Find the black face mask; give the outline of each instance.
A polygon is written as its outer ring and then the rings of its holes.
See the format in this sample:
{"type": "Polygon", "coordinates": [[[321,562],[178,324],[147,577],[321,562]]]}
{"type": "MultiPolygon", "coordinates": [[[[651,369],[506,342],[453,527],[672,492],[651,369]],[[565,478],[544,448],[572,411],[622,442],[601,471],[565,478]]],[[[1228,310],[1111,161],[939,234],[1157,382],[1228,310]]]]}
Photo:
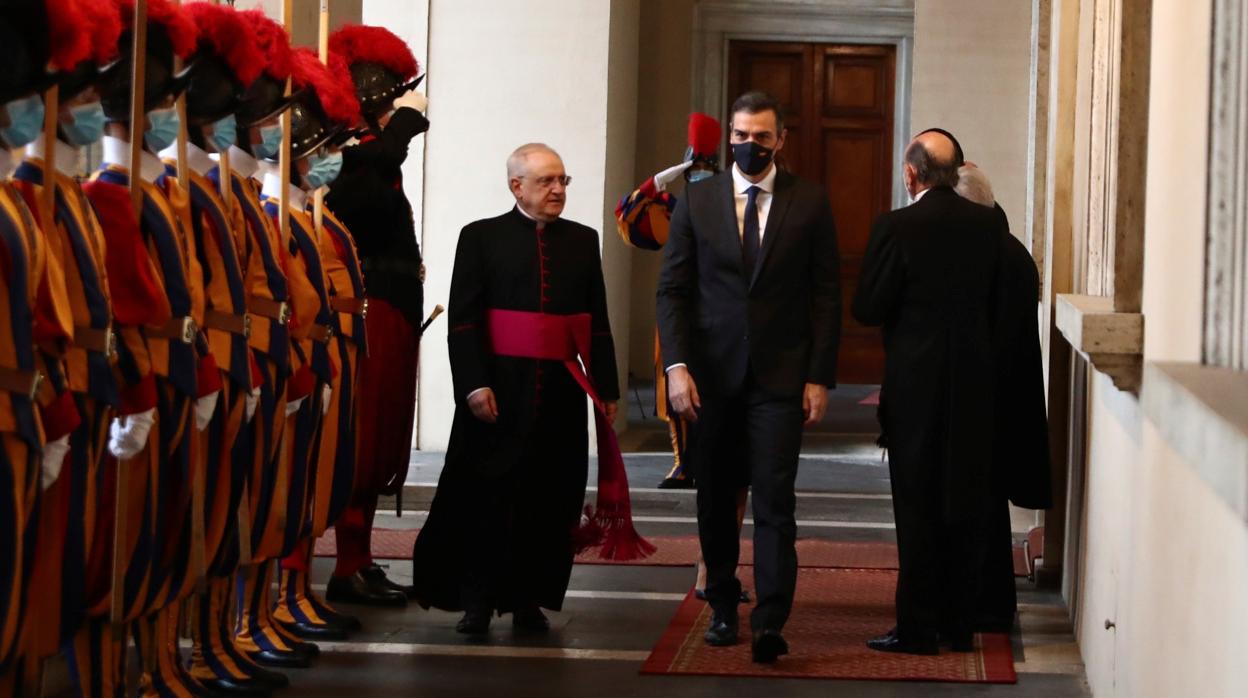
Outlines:
{"type": "Polygon", "coordinates": [[[731,145],[734,161],[744,174],[753,176],[764,172],[772,162],[774,151],[763,147],[753,142],[749,141],[731,145]]]}

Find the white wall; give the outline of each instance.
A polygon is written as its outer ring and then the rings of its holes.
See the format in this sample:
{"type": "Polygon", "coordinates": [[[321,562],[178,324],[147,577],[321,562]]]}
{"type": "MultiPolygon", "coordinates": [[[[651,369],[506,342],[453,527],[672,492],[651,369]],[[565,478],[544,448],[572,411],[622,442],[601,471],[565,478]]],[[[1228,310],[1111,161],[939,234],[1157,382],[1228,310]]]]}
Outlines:
{"type": "MultiPolygon", "coordinates": [[[[1092,382],[1085,549],[1082,562],[1083,598],[1078,630],[1089,681],[1095,694],[1138,697],[1189,695],[1248,696],[1242,661],[1248,654],[1248,530],[1188,463],[1166,444],[1151,421],[1141,414],[1135,398],[1117,391],[1100,375],[1092,382]],[[1107,618],[1117,627],[1105,630],[1107,618]]],[[[1199,362],[1201,343],[1209,67],[1211,0],[1190,0],[1182,3],[1154,3],[1151,70],[1143,307],[1145,318],[1145,360],[1199,362]]]]}
{"type": "MultiPolygon", "coordinates": [[[[635,62],[629,68],[626,44],[636,41],[636,10],[626,5],[613,11],[610,0],[581,0],[558,3],[513,2],[509,0],[430,0],[427,88],[432,126],[426,140],[422,246],[428,271],[426,290],[427,305],[447,301],[457,234],[467,222],[504,213],[515,202],[506,187],[505,158],[516,146],[529,141],[544,141],[560,152],[573,179],[564,216],[602,230],[609,201],[603,196],[609,175],[631,179],[631,160],[608,151],[608,128],[622,124],[622,108],[609,109],[609,90],[628,88],[609,81],[619,71],[636,73],[635,62]],[[612,46],[619,50],[620,65],[609,65],[612,46]],[[613,40],[612,15],[619,22],[613,40]]],[[[429,333],[421,348],[422,376],[418,403],[419,447],[430,451],[446,448],[454,408],[444,324],[429,333]]],[[[627,367],[627,305],[618,303],[611,308],[623,365],[627,367]]],[[[614,285],[607,290],[613,302],[621,297],[619,273],[607,271],[614,285]]],[[[615,257],[608,246],[608,262],[615,257]]]]}
{"type": "Polygon", "coordinates": [[[1013,233],[1022,239],[1027,197],[1028,164],[1027,159],[1031,58],[1032,0],[916,0],[915,42],[911,124],[914,131],[932,127],[945,128],[958,138],[968,159],[978,164],[990,178],[997,198],[1009,217],[1013,233]]]}

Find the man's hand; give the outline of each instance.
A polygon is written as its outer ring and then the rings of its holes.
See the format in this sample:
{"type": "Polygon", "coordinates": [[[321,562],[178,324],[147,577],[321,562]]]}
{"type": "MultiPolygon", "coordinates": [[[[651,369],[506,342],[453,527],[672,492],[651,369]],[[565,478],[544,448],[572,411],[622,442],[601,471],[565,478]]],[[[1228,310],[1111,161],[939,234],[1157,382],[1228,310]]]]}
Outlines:
{"type": "Polygon", "coordinates": [[[412,90],[395,99],[393,103],[395,109],[406,107],[412,108],[423,114],[427,111],[428,105],[428,98],[421,92],[416,90],[412,90]]]}
{"type": "Polygon", "coordinates": [[[476,391],[468,397],[468,404],[474,416],[481,421],[491,424],[496,423],[498,415],[498,409],[495,396],[491,388],[484,388],[476,391]]]}
{"type": "Polygon", "coordinates": [[[604,403],[605,416],[609,424],[614,423],[618,412],[618,403],[615,401],[608,401],[604,403]]]}
{"type": "Polygon", "coordinates": [[[803,408],[806,419],[805,426],[809,426],[818,423],[823,417],[826,411],[828,399],[828,390],[826,386],[818,384],[806,383],[803,398],[803,408]]]}
{"type": "Polygon", "coordinates": [[[675,411],[683,418],[691,422],[696,422],[698,418],[697,412],[701,407],[700,398],[693,378],[685,366],[677,366],[667,372],[668,399],[675,411]]]}

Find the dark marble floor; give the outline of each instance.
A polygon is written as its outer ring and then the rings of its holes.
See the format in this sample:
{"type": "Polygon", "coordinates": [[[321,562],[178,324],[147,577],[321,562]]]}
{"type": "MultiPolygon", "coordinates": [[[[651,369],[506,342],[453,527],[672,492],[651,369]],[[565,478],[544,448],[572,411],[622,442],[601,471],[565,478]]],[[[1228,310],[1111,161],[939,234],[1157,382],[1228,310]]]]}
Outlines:
{"type": "MultiPolygon", "coordinates": [[[[296,698],[450,696],[612,697],[617,696],[822,696],[1085,696],[1089,693],[1065,609],[1056,593],[1038,590],[1020,580],[1020,619],[1013,640],[1019,682],[1011,686],[921,683],[642,676],[637,672],[693,582],[693,568],[602,566],[576,566],[563,612],[551,614],[552,632],[541,636],[515,634],[507,619],[496,619],[487,643],[468,643],[453,630],[457,615],[413,607],[396,611],[342,606],[342,610],[359,614],[365,627],[345,643],[322,643],[323,655],[312,669],[290,671],[292,687],[282,693],[296,698]]],[[[806,435],[798,480],[799,536],[845,541],[894,541],[887,469],[873,440],[873,408],[856,404],[872,390],[853,386],[834,399],[834,414],[806,435]]],[[[696,531],[693,493],[653,489],[670,467],[664,425],[639,409],[631,393],[631,427],[623,439],[639,531],[649,535],[693,535],[696,531]]],[[[394,514],[394,500],[384,501],[377,525],[386,528],[412,528],[422,524],[442,463],[442,453],[414,452],[400,519],[394,514]]],[[[390,575],[400,582],[411,578],[410,561],[387,561],[390,575]]],[[[317,558],[313,569],[314,584],[324,584],[334,561],[317,558]]],[[[1015,524],[1020,533],[1028,528],[1025,516],[1015,524]]]]}

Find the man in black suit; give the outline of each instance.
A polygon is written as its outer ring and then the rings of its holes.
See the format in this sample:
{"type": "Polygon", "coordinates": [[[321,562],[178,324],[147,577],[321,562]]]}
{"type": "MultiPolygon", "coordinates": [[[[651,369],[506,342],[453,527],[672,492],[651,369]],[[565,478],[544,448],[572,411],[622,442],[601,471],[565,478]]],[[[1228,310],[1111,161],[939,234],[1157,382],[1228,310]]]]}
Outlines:
{"type": "Polygon", "coordinates": [[[670,400],[675,410],[695,425],[692,439],[701,546],[708,569],[707,597],[714,613],[705,641],[718,647],[737,643],[740,583],[735,574],[740,547],[735,511],[736,493],[746,476],[753,492],[756,607],[751,616],[753,660],[770,663],[788,650],[781,632],[792,608],[797,572],[794,486],[803,425],[819,422],[827,405],[827,388],[834,387],[841,312],[837,242],[830,202],[820,186],[779,170],[772,159],[784,146],[783,114],[776,99],[755,91],[741,96],[732,107],[730,137],[735,164],[730,170],[689,186],[674,211],[657,294],[657,313],[670,400]]]}
{"type": "Polygon", "coordinates": [[[992,447],[990,431],[994,423],[996,283],[1004,224],[1001,214],[956,195],[960,149],[950,135],[937,130],[921,133],[906,149],[904,168],[906,186],[916,203],[880,216],[874,225],[853,307],[854,316],[865,325],[883,325],[886,361],[880,416],[888,447],[900,565],[896,597],[897,627],[867,644],[875,650],[937,655],[941,638],[949,641],[956,652],[972,649],[972,621],[992,497],[992,447]]]}

